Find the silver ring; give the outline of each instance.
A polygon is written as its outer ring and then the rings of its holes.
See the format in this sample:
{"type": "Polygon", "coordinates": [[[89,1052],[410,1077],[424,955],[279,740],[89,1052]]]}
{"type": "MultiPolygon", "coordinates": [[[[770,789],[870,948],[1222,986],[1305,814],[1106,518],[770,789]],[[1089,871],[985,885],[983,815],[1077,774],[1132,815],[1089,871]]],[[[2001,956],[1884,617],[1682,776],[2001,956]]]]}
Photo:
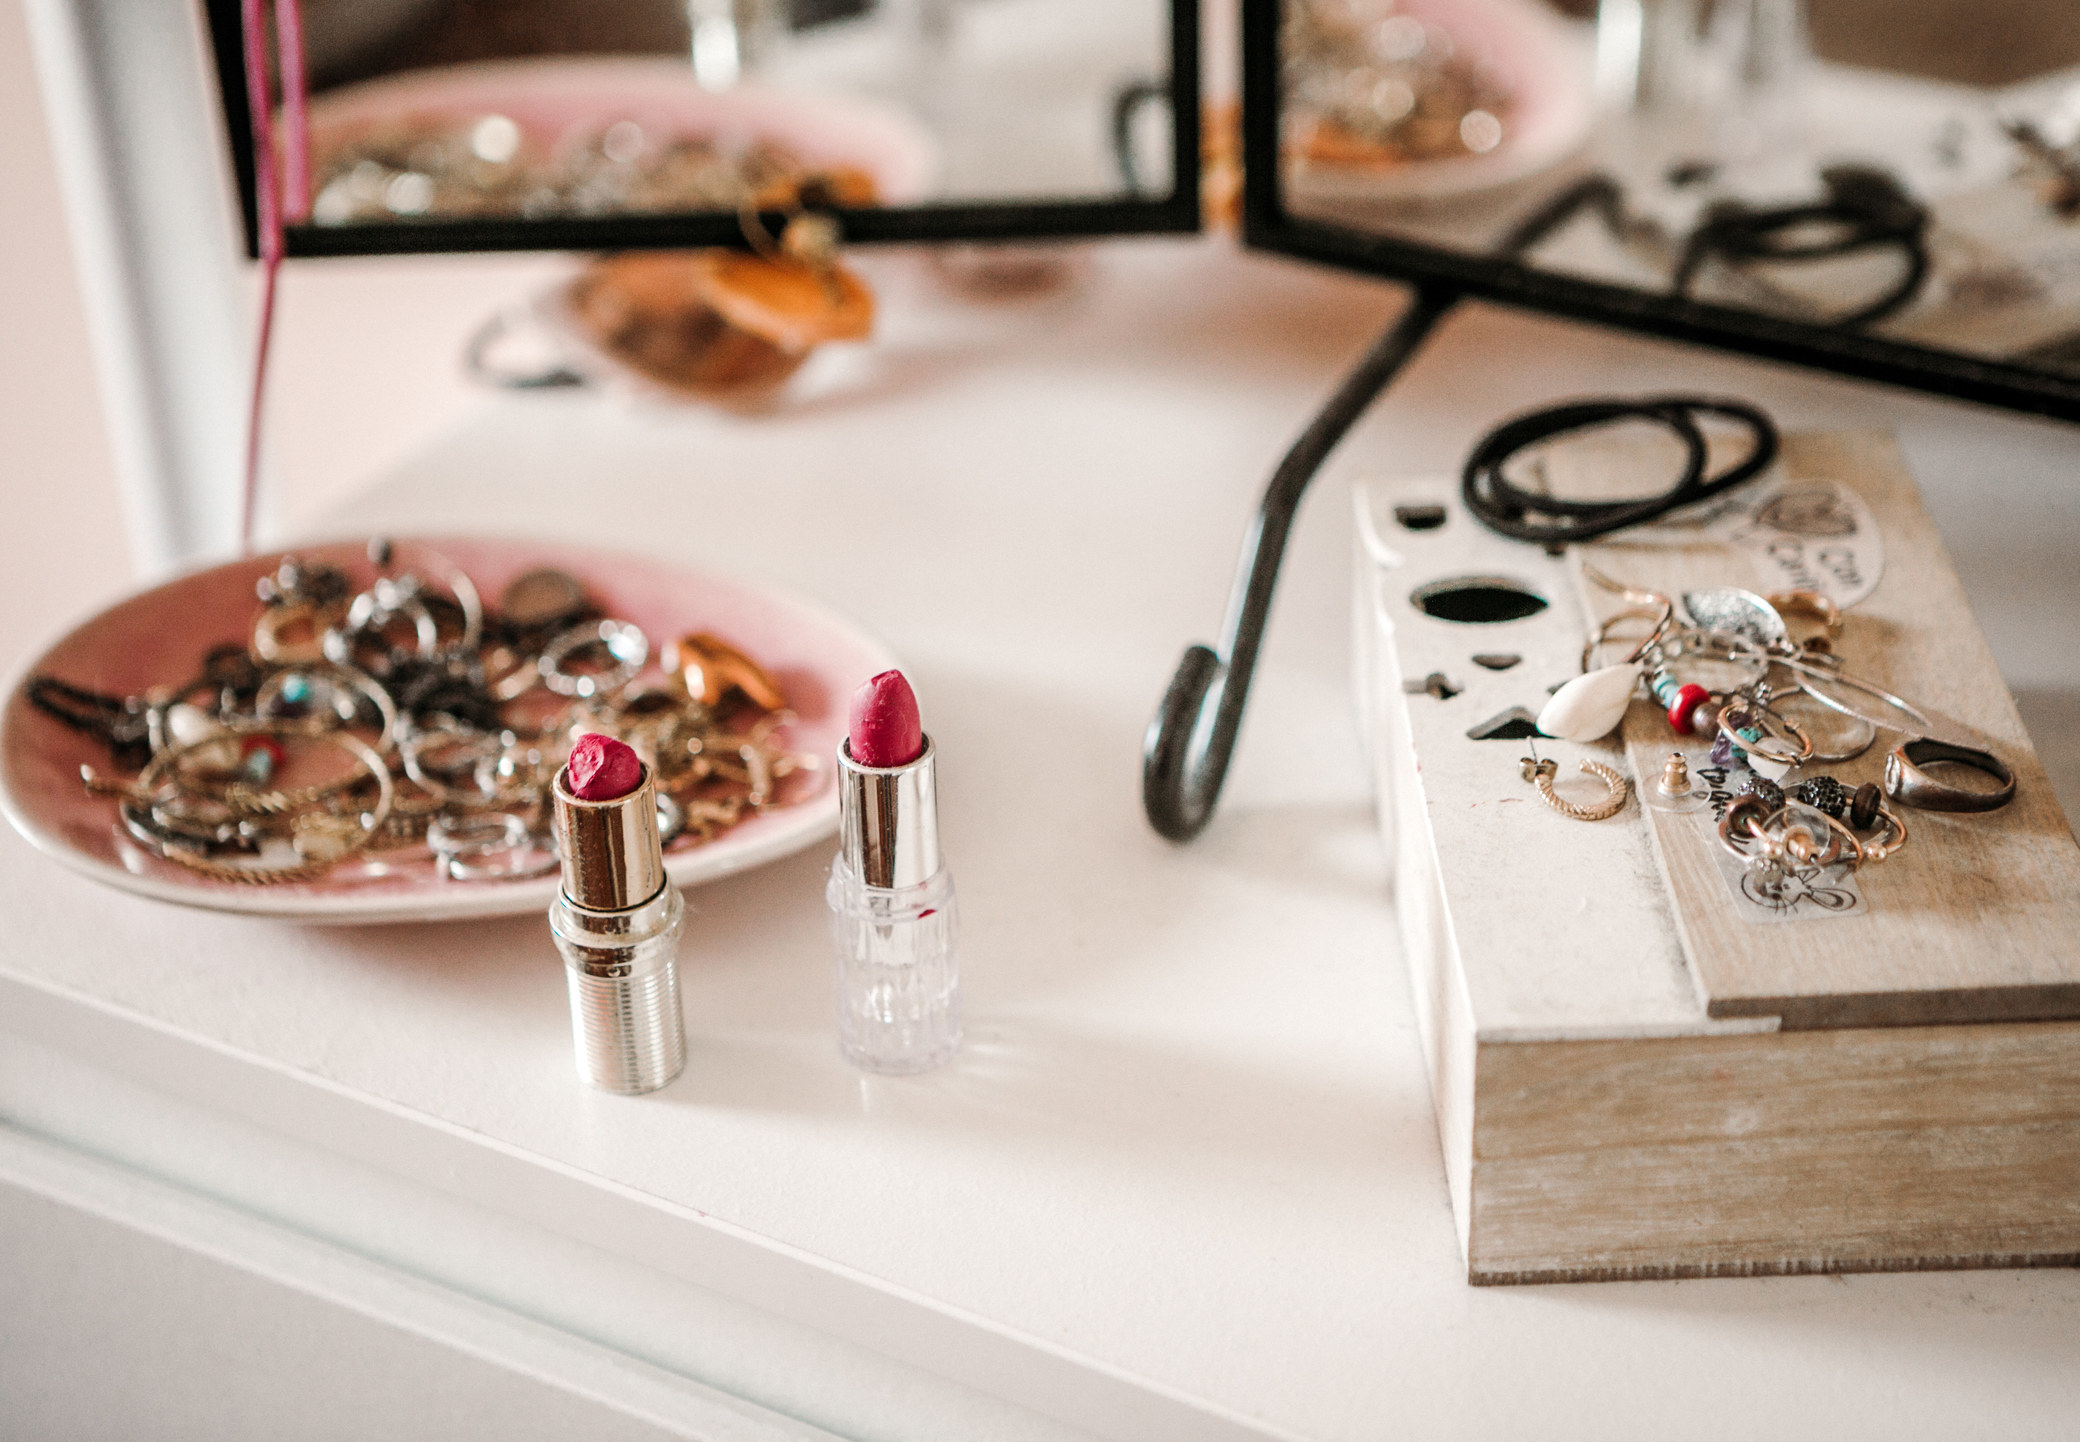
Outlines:
{"type": "Polygon", "coordinates": [[[1876,740],[1878,727],[1864,717],[1829,705],[1806,689],[1804,680],[1794,682],[1794,689],[1773,696],[1770,705],[1776,709],[1803,697],[1811,701],[1833,721],[1850,723],[1836,735],[1828,735],[1809,718],[1803,724],[1813,743],[1811,762],[1836,763],[1851,760],[1863,754],[1876,740]]]}
{"type": "Polygon", "coordinates": [[[1901,743],[1887,756],[1883,787],[1890,798],[1917,809],[1952,812],[1981,812],[1999,809],[2011,801],[2017,788],[2013,770],[1988,751],[1920,736],[1901,743]],[[1991,790],[1953,786],[1936,779],[1921,768],[1938,762],[1961,765],[1991,777],[2000,784],[1991,790]]]}
{"type": "Polygon", "coordinates": [[[592,624],[573,627],[557,635],[542,651],[537,664],[543,684],[558,695],[586,698],[616,690],[640,674],[649,657],[649,643],[643,632],[630,622],[608,619],[592,624]],[[578,673],[565,670],[565,665],[577,652],[590,649],[603,650],[613,663],[608,669],[597,673],[578,673]]]}
{"type": "Polygon", "coordinates": [[[486,754],[494,756],[503,748],[502,738],[495,734],[479,730],[445,716],[438,716],[429,722],[415,724],[399,741],[398,754],[406,775],[423,790],[444,801],[463,783],[460,779],[448,779],[428,773],[423,753],[430,745],[459,744],[465,747],[469,789],[483,793],[478,770],[486,754]]]}
{"type": "Polygon", "coordinates": [[[667,846],[685,831],[686,813],[683,804],[667,793],[658,790],[656,799],[661,845],[667,846]]]}
{"type": "MultiPolygon", "coordinates": [[[[287,700],[283,693],[295,678],[327,680],[340,683],[370,702],[381,719],[380,733],[374,745],[378,754],[389,755],[398,740],[399,714],[390,692],[366,672],[354,666],[336,663],[295,667],[269,675],[255,695],[255,714],[263,721],[274,723],[290,721],[273,709],[283,704],[303,704],[287,700]]],[[[355,712],[342,712],[335,699],[330,709],[341,725],[351,724],[355,712]]]]}
{"type": "Polygon", "coordinates": [[[559,865],[554,849],[538,845],[525,819],[510,812],[490,812],[454,817],[437,817],[428,827],[427,844],[437,857],[444,876],[459,881],[523,879],[544,874],[559,865]]]}
{"type": "Polygon", "coordinates": [[[1802,690],[1827,707],[1860,720],[1878,729],[1913,734],[1925,734],[1943,729],[1918,706],[1872,683],[1835,668],[1820,666],[1796,657],[1778,655],[1777,661],[1800,676],[1802,690]],[[1899,714],[1891,717],[1877,716],[1828,691],[1829,685],[1841,686],[1864,694],[1891,708],[1899,714]]]}
{"type": "Polygon", "coordinates": [[[355,596],[342,622],[326,630],[321,641],[325,656],[338,665],[358,665],[361,642],[366,638],[381,644],[385,667],[390,663],[397,648],[389,644],[382,632],[389,624],[398,619],[408,620],[413,626],[417,657],[431,660],[438,652],[438,626],[431,612],[418,595],[417,577],[407,576],[396,580],[381,578],[370,589],[355,596]]]}

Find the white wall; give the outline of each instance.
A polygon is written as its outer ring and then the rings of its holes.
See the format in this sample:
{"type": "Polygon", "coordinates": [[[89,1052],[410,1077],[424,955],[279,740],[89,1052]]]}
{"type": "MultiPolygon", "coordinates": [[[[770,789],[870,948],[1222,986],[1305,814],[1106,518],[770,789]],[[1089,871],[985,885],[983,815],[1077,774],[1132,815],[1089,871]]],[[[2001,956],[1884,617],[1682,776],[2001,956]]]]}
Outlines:
{"type": "Polygon", "coordinates": [[[111,454],[106,441],[66,227],[40,108],[23,13],[15,0],[0,0],[0,505],[5,507],[6,565],[32,574],[46,603],[33,613],[0,612],[0,658],[10,665],[21,650],[123,583],[129,569],[111,454]]]}

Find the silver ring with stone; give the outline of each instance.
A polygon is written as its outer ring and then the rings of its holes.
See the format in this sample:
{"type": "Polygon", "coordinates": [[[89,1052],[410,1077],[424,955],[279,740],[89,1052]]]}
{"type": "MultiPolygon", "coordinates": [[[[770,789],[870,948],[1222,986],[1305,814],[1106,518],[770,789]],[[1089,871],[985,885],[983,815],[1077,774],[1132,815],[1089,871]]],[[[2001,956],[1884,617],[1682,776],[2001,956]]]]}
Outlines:
{"type": "Polygon", "coordinates": [[[570,697],[587,698],[617,690],[640,674],[649,657],[649,643],[644,633],[630,622],[608,619],[591,624],[572,627],[558,634],[542,652],[537,662],[542,683],[554,693],[570,697]],[[604,652],[612,664],[598,673],[567,670],[570,660],[584,652],[604,652]]]}

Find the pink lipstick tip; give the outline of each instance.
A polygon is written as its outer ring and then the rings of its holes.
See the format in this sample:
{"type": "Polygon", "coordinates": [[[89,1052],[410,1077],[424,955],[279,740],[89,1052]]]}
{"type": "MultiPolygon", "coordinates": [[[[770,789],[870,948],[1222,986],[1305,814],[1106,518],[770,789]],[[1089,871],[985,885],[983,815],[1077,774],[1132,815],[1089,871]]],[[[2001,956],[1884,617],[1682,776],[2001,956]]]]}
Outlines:
{"type": "Polygon", "coordinates": [[[578,799],[596,802],[615,800],[635,790],[642,780],[642,763],[634,751],[622,741],[597,733],[587,733],[573,745],[567,764],[568,790],[578,799]]]}
{"type": "Polygon", "coordinates": [[[916,760],[924,748],[919,709],[912,688],[898,669],[878,674],[856,690],[851,700],[848,745],[852,760],[862,766],[881,768],[904,766],[916,760]]]}

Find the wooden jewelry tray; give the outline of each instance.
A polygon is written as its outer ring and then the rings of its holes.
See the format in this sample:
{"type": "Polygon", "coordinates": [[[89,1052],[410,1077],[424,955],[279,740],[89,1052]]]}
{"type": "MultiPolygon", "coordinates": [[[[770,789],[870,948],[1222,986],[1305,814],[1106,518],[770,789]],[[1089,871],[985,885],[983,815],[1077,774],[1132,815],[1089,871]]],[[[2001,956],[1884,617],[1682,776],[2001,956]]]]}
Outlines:
{"type": "MultiPolygon", "coordinates": [[[[2080,854],[1913,483],[1888,436],[1845,432],[1787,436],[1780,474],[1847,486],[1877,520],[1886,559],[1876,590],[1849,611],[1839,648],[1850,670],[1981,731],[2018,780],[2014,802],[1978,816],[1903,810],[1912,835],[1900,853],[1856,874],[1868,911],[1763,924],[1741,917],[1716,863],[1712,815],[1644,809],[1638,794],[1678,746],[1701,764],[1705,741],[1677,737],[1653,703],[1635,700],[1618,737],[1596,743],[1470,739],[1467,732],[1518,706],[1535,716],[1552,686],[1577,674],[1589,622],[1624,603],[1581,584],[1581,555],[1558,556],[1490,534],[1461,509],[1452,477],[1378,481],[1357,487],[1356,673],[1384,837],[1393,853],[1396,903],[1469,1280],[1483,1283],[2080,1263],[2080,854]],[[1574,821],[1545,806],[1518,768],[1531,745],[1556,763],[1561,795],[1593,799],[1579,763],[1596,759],[1636,778],[1627,806],[1607,821],[1574,821]],[[1438,619],[1410,598],[1437,583],[1469,578],[1519,589],[1547,602],[1536,614],[1485,624],[1438,619]]],[[[1581,550],[1604,573],[1671,594],[1714,584],[1777,590],[1754,560],[1720,544],[1644,547],[1619,538],[1581,550]]],[[[1553,454],[1566,492],[1593,473],[1614,489],[1651,490],[1654,457],[1630,447],[1566,448],[1553,454]]],[[[1861,758],[1819,769],[1850,783],[1876,778],[1897,735],[1884,732],[1861,758]]]]}

